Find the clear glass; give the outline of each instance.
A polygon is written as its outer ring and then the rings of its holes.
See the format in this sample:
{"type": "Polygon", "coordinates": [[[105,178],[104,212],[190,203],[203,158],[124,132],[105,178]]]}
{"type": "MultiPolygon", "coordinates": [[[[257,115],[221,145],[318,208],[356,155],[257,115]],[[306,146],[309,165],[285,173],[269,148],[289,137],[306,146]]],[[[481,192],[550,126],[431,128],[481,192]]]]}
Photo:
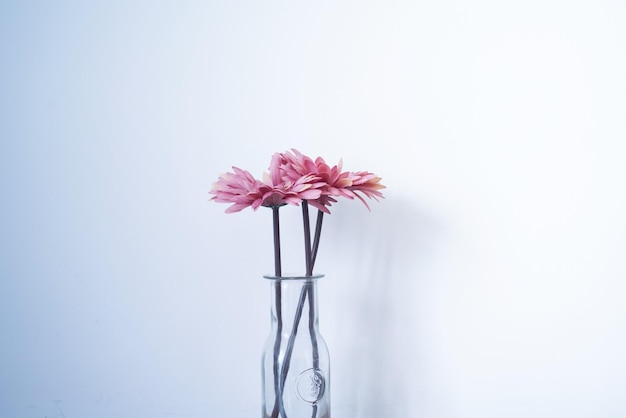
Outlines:
{"type": "Polygon", "coordinates": [[[263,395],[262,418],[330,418],[330,361],[327,345],[319,332],[317,298],[317,281],[322,275],[310,277],[298,276],[285,277],[263,276],[271,282],[271,331],[264,348],[262,359],[262,379],[263,395]]]}

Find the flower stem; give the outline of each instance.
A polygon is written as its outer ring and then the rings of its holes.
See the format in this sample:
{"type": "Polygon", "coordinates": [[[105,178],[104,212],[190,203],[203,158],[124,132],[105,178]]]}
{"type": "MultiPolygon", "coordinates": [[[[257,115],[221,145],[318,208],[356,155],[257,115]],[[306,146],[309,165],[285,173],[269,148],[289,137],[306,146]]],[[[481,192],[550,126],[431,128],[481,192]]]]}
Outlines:
{"type": "Polygon", "coordinates": [[[275,305],[277,325],[276,336],[273,351],[273,365],[274,387],[274,404],[272,418],[278,418],[279,399],[282,399],[282,391],[279,384],[279,357],[283,323],[282,318],[282,286],[280,280],[275,285],[275,305]]]}
{"type": "Polygon", "coordinates": [[[312,276],[312,266],[311,245],[310,222],[308,206],[308,202],[304,199],[302,202],[303,223],[304,229],[305,255],[306,272],[306,276],[312,276]]]}
{"type": "Polygon", "coordinates": [[[279,207],[275,206],[277,207],[272,207],[273,217],[273,227],[274,249],[274,258],[275,276],[280,278],[282,274],[281,269],[281,261],[280,238],[279,215],[279,207]]]}
{"type": "Polygon", "coordinates": [[[313,270],[319,246],[324,212],[320,210],[318,210],[316,222],[316,226],[314,236],[312,252],[311,259],[311,270],[313,270]]]}
{"type": "Polygon", "coordinates": [[[319,366],[319,356],[317,336],[315,332],[315,302],[312,282],[308,287],[309,323],[309,331],[312,342],[313,360],[313,367],[317,369],[319,366]]]}
{"type": "MultiPolygon", "coordinates": [[[[279,381],[280,372],[279,367],[279,358],[283,323],[282,316],[282,287],[280,281],[275,286],[275,294],[276,312],[277,328],[276,337],[273,350],[273,365],[274,387],[274,394],[275,398],[273,411],[271,417],[278,418],[279,400],[282,402],[282,388],[279,381]]],[[[282,274],[281,263],[280,236],[279,215],[279,206],[272,207],[273,217],[274,260],[275,276],[280,278],[282,274]]]]}
{"type": "MultiPolygon", "coordinates": [[[[312,282],[308,288],[308,295],[309,307],[308,311],[309,315],[309,332],[311,340],[312,346],[313,368],[317,370],[319,367],[319,352],[317,336],[315,326],[315,302],[312,282]]],[[[317,405],[313,405],[311,418],[317,418],[317,405]]]]}

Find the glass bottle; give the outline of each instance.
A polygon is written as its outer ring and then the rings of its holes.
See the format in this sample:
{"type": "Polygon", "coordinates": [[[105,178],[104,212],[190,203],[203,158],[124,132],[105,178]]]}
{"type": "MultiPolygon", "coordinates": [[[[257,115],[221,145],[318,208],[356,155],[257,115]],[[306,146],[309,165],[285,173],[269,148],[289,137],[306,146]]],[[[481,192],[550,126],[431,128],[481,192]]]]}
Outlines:
{"type": "Polygon", "coordinates": [[[262,357],[262,391],[263,397],[262,418],[330,418],[330,361],[327,345],[319,332],[317,300],[317,281],[324,275],[279,277],[265,275],[271,286],[271,331],[265,345],[262,357]]]}

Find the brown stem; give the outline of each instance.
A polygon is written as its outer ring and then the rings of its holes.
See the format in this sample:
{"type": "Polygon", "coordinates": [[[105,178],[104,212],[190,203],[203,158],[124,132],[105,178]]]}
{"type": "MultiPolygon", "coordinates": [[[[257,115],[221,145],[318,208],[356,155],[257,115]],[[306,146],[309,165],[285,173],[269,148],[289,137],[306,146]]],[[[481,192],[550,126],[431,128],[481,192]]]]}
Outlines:
{"type": "MultiPolygon", "coordinates": [[[[313,288],[313,284],[311,283],[308,289],[309,311],[309,332],[311,340],[312,346],[313,368],[317,370],[319,367],[319,352],[317,336],[315,328],[315,304],[313,288]]],[[[317,405],[314,404],[311,418],[316,418],[317,414],[317,405]]]]}
{"type": "Polygon", "coordinates": [[[279,401],[282,397],[282,391],[279,382],[279,357],[283,323],[282,318],[282,287],[279,279],[275,285],[275,294],[276,314],[277,322],[276,337],[273,350],[273,366],[274,388],[274,406],[271,418],[278,418],[279,401]]]}
{"type": "Polygon", "coordinates": [[[272,207],[273,217],[274,257],[275,277],[281,277],[281,261],[280,238],[279,215],[279,207],[272,207]]]}
{"type": "Polygon", "coordinates": [[[312,262],[311,251],[311,244],[310,225],[310,221],[308,207],[308,202],[304,199],[302,202],[303,223],[304,231],[305,253],[306,276],[312,276],[312,267],[311,260],[312,262]]]}
{"type": "Polygon", "coordinates": [[[324,211],[318,210],[316,222],[316,226],[315,230],[312,250],[311,263],[311,270],[313,270],[319,246],[320,239],[323,219],[324,211]]]}

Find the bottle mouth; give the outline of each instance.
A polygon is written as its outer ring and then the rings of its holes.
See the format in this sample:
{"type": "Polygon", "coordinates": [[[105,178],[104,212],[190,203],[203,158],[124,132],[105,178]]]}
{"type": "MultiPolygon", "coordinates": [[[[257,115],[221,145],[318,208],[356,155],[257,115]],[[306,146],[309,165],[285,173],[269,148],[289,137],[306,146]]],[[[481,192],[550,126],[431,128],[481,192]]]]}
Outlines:
{"type": "Polygon", "coordinates": [[[313,280],[317,280],[322,278],[325,276],[322,274],[315,274],[311,276],[302,275],[294,274],[289,274],[282,276],[277,276],[269,274],[266,274],[262,277],[269,280],[279,281],[286,280],[309,280],[309,281],[313,280]]]}

